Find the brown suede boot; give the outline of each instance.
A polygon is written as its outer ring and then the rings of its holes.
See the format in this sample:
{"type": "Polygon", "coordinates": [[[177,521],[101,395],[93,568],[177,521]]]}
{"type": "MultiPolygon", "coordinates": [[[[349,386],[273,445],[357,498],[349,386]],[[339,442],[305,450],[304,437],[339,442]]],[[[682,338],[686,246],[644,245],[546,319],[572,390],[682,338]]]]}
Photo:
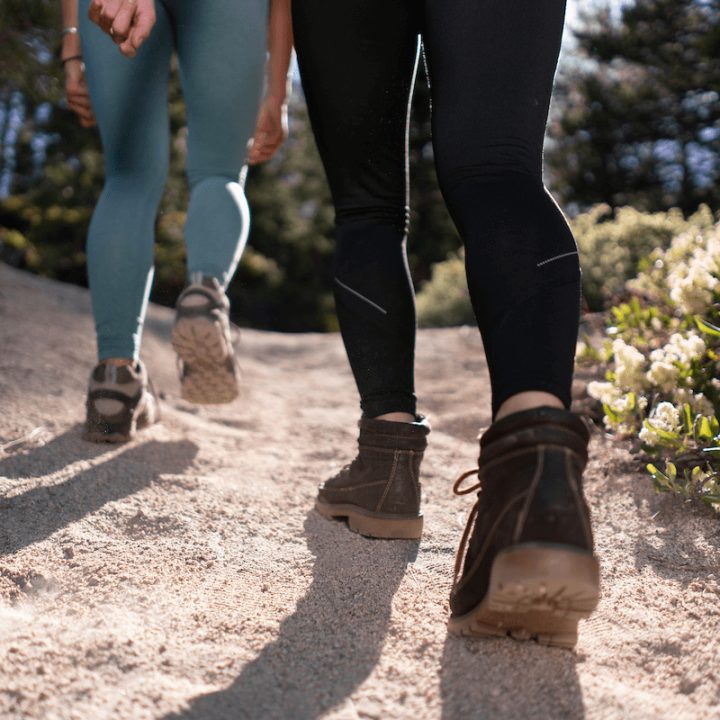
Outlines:
{"type": "Polygon", "coordinates": [[[431,427],[423,416],[419,416],[414,423],[405,423],[363,418],[359,422],[358,454],[351,464],[343,468],[337,475],[320,486],[315,508],[326,518],[346,518],[350,529],[365,536],[381,538],[421,538],[423,519],[420,509],[420,492],[419,469],[431,427]]]}
{"type": "Polygon", "coordinates": [[[590,616],[599,599],[599,567],[594,555],[589,513],[581,488],[581,476],[587,462],[588,428],[579,417],[567,411],[544,407],[512,414],[497,422],[482,436],[479,469],[462,475],[455,484],[456,494],[467,494],[479,488],[478,500],[471,513],[456,559],[455,579],[450,598],[451,614],[449,629],[452,634],[476,636],[501,636],[509,634],[519,639],[535,639],[540,643],[571,648],[576,644],[578,620],[590,616]],[[460,489],[461,481],[475,473],[479,474],[479,483],[465,490],[460,489]]]}

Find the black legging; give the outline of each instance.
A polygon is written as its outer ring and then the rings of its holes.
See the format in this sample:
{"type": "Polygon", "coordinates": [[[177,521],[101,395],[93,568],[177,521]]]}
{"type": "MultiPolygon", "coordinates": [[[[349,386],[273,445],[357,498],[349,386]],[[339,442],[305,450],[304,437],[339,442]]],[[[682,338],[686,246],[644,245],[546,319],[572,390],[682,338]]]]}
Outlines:
{"type": "Polygon", "coordinates": [[[416,412],[413,368],[415,329],[414,297],[405,257],[407,106],[413,82],[418,33],[422,35],[430,75],[434,153],[442,193],[465,245],[467,279],[490,370],[494,414],[504,401],[518,392],[534,390],[553,393],[568,406],[579,314],[580,274],[576,244],[561,212],[542,183],[542,144],[564,20],[565,0],[293,0],[294,31],[299,64],[312,125],[336,206],[337,244],[334,291],[341,330],[366,416],[372,417],[391,411],[416,412]]]}

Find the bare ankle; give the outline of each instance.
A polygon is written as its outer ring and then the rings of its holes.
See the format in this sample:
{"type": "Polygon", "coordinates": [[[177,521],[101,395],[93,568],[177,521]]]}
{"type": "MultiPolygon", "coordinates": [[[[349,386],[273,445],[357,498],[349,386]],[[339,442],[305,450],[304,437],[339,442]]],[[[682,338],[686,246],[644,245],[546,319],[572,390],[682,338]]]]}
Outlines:
{"type": "Polygon", "coordinates": [[[533,409],[539,407],[553,407],[561,409],[565,407],[563,403],[558,397],[550,393],[542,391],[529,391],[516,394],[507,399],[500,407],[494,419],[499,420],[508,415],[525,410],[533,409]]]}
{"type": "Polygon", "coordinates": [[[134,365],[135,360],[126,358],[108,358],[103,361],[105,364],[113,366],[130,366],[134,365]]]}
{"type": "Polygon", "coordinates": [[[410,423],[415,422],[416,419],[414,415],[404,412],[390,412],[376,417],[373,419],[379,420],[383,420],[393,422],[401,422],[410,423]]]}

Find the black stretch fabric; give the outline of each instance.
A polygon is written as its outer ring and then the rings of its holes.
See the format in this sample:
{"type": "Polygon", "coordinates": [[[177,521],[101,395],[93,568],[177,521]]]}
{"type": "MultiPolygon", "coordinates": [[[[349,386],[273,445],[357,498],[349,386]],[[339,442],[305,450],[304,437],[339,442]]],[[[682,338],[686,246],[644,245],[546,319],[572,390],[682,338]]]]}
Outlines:
{"type": "Polygon", "coordinates": [[[494,414],[505,399],[521,391],[538,390],[556,394],[568,407],[579,313],[580,275],[576,243],[561,212],[542,184],[542,150],[544,133],[564,21],[565,0],[293,0],[296,51],[313,129],[330,185],[336,212],[335,296],[341,330],[366,417],[393,411],[415,412],[414,372],[415,310],[405,251],[407,206],[406,139],[407,108],[416,62],[418,35],[422,36],[430,74],[434,154],[442,193],[464,243],[468,285],[490,368],[494,414]]]}

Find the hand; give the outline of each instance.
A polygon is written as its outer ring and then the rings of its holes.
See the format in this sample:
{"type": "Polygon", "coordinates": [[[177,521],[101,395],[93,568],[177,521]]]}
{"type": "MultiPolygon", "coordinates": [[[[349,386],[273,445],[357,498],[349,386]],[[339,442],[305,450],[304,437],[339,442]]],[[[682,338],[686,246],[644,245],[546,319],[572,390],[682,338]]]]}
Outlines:
{"type": "Polygon", "coordinates": [[[102,30],[108,34],[119,47],[120,51],[127,57],[134,57],[142,44],[149,36],[156,21],[154,0],[91,0],[88,15],[102,30]]]}
{"type": "Polygon", "coordinates": [[[93,127],[96,123],[90,100],[88,89],[85,79],[84,66],[82,60],[78,58],[66,62],[64,66],[65,74],[65,92],[66,98],[69,108],[78,115],[80,123],[83,127],[93,127]]]}
{"type": "Polygon", "coordinates": [[[287,105],[283,102],[268,97],[260,107],[254,135],[248,158],[249,164],[254,165],[269,160],[280,146],[288,134],[288,128],[287,105]]]}

